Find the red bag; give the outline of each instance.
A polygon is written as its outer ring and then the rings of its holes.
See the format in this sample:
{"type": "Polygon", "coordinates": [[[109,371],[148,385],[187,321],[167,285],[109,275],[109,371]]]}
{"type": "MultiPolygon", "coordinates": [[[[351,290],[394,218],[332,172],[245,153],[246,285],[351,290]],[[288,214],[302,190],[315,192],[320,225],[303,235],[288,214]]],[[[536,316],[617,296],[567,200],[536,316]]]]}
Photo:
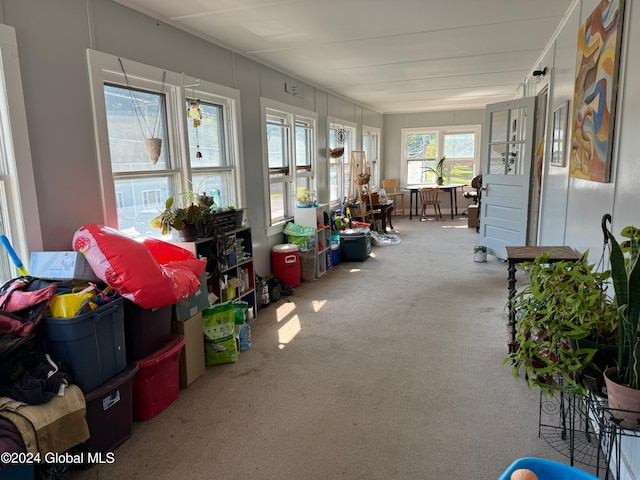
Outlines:
{"type": "Polygon", "coordinates": [[[206,261],[198,259],[188,251],[170,243],[149,238],[135,239],[107,226],[93,224],[81,227],[73,236],[73,249],[84,254],[97,277],[109,285],[121,295],[143,308],[158,308],[174,304],[189,297],[200,287],[199,278],[206,266],[206,261]]]}

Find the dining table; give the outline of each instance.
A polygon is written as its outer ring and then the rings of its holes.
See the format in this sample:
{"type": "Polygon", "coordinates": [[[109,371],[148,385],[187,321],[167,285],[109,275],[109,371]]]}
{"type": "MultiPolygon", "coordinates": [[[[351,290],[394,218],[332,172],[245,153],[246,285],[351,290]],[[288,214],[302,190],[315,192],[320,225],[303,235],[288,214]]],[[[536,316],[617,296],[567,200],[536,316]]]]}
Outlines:
{"type": "Polygon", "coordinates": [[[434,189],[437,188],[445,192],[449,192],[451,209],[451,219],[454,219],[454,211],[456,216],[458,214],[457,197],[456,193],[457,189],[465,186],[468,184],[460,183],[445,183],[440,185],[436,184],[418,184],[408,185],[403,188],[410,191],[410,204],[409,219],[412,220],[412,210],[415,197],[415,215],[418,216],[418,193],[419,189],[424,188],[434,189]]]}

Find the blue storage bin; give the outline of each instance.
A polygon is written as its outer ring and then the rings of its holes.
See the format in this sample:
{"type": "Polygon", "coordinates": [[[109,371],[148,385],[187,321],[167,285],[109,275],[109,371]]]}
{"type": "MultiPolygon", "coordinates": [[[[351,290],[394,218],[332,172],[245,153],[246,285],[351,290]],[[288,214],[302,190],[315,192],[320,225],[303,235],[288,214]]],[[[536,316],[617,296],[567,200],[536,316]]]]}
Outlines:
{"type": "Polygon", "coordinates": [[[515,470],[522,469],[527,469],[533,471],[540,480],[598,480],[598,478],[590,474],[571,466],[550,460],[530,457],[525,457],[515,461],[497,480],[510,480],[511,475],[515,470]]]}
{"type": "Polygon", "coordinates": [[[71,318],[43,318],[45,343],[49,354],[56,360],[61,362],[71,370],[73,383],[79,386],[83,393],[88,393],[123,371],[127,367],[123,315],[123,298],[119,297],[93,311],[71,318]]]}

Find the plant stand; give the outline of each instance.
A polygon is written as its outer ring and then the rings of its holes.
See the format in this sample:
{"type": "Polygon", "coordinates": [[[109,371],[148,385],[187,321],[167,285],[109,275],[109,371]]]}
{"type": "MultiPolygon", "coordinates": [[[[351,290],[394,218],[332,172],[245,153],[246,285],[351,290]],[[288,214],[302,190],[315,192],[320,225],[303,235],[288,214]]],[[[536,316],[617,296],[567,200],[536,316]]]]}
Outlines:
{"type": "Polygon", "coordinates": [[[607,479],[630,478],[621,474],[623,468],[628,468],[628,463],[623,457],[625,450],[635,450],[640,439],[640,427],[632,430],[620,427],[620,411],[609,407],[607,399],[591,393],[585,396],[561,391],[551,398],[546,398],[540,395],[539,428],[538,435],[546,440],[555,450],[569,458],[569,463],[573,466],[575,462],[594,468],[596,477],[607,479]]]}

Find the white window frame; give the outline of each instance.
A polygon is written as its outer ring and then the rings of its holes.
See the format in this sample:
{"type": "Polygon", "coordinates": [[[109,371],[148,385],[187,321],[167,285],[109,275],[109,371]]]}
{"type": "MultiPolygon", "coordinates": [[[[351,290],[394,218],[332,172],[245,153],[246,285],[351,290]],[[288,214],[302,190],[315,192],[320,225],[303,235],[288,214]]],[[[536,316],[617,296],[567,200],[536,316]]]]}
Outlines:
{"type": "MultiPolygon", "coordinates": [[[[225,146],[228,165],[223,167],[206,167],[206,171],[223,170],[231,175],[230,188],[234,191],[228,192],[229,204],[242,207],[245,203],[243,184],[240,111],[240,92],[234,89],[141,63],[124,59],[129,85],[157,93],[164,91],[166,95],[168,145],[170,162],[167,169],[145,173],[141,176],[169,175],[173,196],[197,188],[189,182],[193,174],[201,173],[202,169],[190,167],[186,107],[187,99],[195,97],[203,102],[222,104],[224,111],[225,146]]],[[[127,173],[114,173],[111,168],[104,90],[104,83],[114,84],[128,88],[118,57],[88,48],[87,55],[93,108],[94,122],[100,178],[104,224],[118,229],[117,206],[114,179],[126,177],[127,173]]]]}
{"type": "MultiPolygon", "coordinates": [[[[0,234],[5,235],[23,264],[28,269],[30,252],[41,251],[43,247],[32,160],[30,148],[16,36],[14,28],[0,23],[0,234]]],[[[5,251],[0,257],[0,283],[20,275],[16,267],[9,259],[5,251]]]]}
{"type": "Polygon", "coordinates": [[[328,134],[327,143],[330,149],[346,146],[343,156],[336,159],[329,158],[329,177],[327,181],[331,205],[336,206],[340,205],[342,196],[348,196],[351,189],[349,183],[349,172],[351,157],[351,151],[356,151],[360,149],[361,139],[358,143],[357,132],[357,125],[356,123],[332,117],[328,117],[328,134]],[[331,130],[345,129],[349,136],[349,142],[353,142],[353,145],[335,144],[331,144],[331,130]],[[334,198],[331,193],[331,181],[332,169],[337,169],[338,183],[338,196],[334,198]]]}
{"type": "Polygon", "coordinates": [[[297,202],[295,191],[298,179],[303,178],[308,178],[312,191],[317,192],[315,173],[316,168],[317,122],[318,117],[317,113],[265,98],[260,99],[261,112],[264,177],[264,192],[265,218],[267,219],[268,235],[281,232],[287,222],[293,220],[294,212],[297,202]],[[283,120],[283,126],[288,131],[286,148],[288,161],[286,167],[287,171],[284,175],[272,178],[269,171],[269,165],[267,135],[267,116],[274,116],[283,120]],[[296,165],[296,146],[295,129],[298,121],[306,124],[310,130],[310,144],[309,148],[310,162],[310,169],[298,169],[296,165]],[[284,215],[272,219],[271,204],[271,185],[282,184],[282,191],[285,196],[284,205],[284,215]]]}
{"type": "Polygon", "coordinates": [[[380,156],[380,146],[381,130],[380,128],[363,125],[363,130],[362,147],[367,156],[367,163],[370,167],[371,171],[371,185],[376,186],[380,186],[380,171],[381,167],[380,156]],[[368,148],[364,148],[367,143],[365,140],[368,136],[370,147],[368,148]]]}
{"type": "MultiPolygon", "coordinates": [[[[444,137],[446,134],[469,133],[475,133],[473,168],[472,178],[480,173],[481,125],[476,124],[470,125],[444,126],[428,127],[417,127],[401,129],[401,185],[408,185],[408,153],[406,148],[408,135],[420,133],[425,134],[434,133],[438,135],[438,147],[435,160],[440,159],[444,151],[444,137]]],[[[455,162],[457,159],[447,157],[447,161],[455,162]]]]}

